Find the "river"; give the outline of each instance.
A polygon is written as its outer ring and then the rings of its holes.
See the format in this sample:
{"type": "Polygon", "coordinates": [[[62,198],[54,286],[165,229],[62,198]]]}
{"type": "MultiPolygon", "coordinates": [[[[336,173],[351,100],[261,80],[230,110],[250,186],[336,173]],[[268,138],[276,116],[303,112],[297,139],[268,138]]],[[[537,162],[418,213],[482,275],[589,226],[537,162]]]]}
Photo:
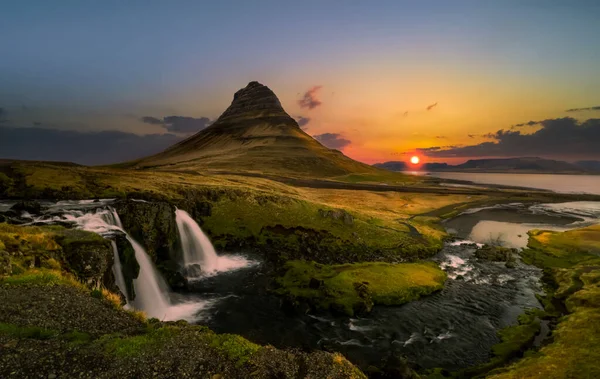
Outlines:
{"type": "MultiPolygon", "coordinates": [[[[504,264],[477,260],[474,255],[478,244],[490,242],[517,248],[525,246],[527,230],[538,228],[564,230],[597,223],[600,218],[600,202],[573,202],[568,203],[526,205],[517,203],[472,209],[445,223],[448,232],[455,235],[455,241],[447,243],[442,250],[431,259],[447,272],[448,280],[443,290],[401,306],[375,306],[371,313],[352,318],[321,312],[300,313],[286,306],[282,299],[268,291],[272,269],[257,256],[247,256],[245,266],[193,280],[188,291],[180,293],[166,293],[169,298],[168,310],[191,322],[207,326],[217,332],[239,334],[254,342],[285,348],[322,349],[341,352],[363,369],[371,365],[380,366],[383,360],[394,352],[403,355],[420,368],[440,367],[455,370],[489,361],[492,346],[499,342],[497,332],[502,328],[516,323],[518,315],[528,308],[541,308],[536,296],[541,290],[539,269],[519,262],[516,268],[506,268],[504,264]]],[[[102,234],[113,229],[120,222],[106,223],[106,213],[110,211],[111,201],[74,201],[48,205],[46,213],[40,216],[26,215],[34,223],[66,223],[102,234]]],[[[227,253],[217,252],[225,259],[227,253]]],[[[9,204],[0,204],[4,210],[9,204]]]]}
{"type": "Polygon", "coordinates": [[[478,173],[456,172],[417,172],[407,171],[406,173],[417,175],[427,175],[444,179],[448,179],[473,182],[473,183],[533,188],[552,191],[560,193],[576,193],[595,194],[600,195],[600,175],[579,175],[557,174],[524,174],[502,173],[478,173]]]}

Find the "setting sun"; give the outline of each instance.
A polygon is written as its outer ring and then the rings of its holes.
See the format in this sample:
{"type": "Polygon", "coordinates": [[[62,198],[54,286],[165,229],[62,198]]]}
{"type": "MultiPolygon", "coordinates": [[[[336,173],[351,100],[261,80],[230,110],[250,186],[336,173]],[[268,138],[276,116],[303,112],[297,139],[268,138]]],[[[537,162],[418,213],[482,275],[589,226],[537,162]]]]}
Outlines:
{"type": "Polygon", "coordinates": [[[411,163],[416,165],[417,164],[421,161],[420,160],[418,156],[414,156],[412,157],[411,157],[410,161],[411,163]]]}

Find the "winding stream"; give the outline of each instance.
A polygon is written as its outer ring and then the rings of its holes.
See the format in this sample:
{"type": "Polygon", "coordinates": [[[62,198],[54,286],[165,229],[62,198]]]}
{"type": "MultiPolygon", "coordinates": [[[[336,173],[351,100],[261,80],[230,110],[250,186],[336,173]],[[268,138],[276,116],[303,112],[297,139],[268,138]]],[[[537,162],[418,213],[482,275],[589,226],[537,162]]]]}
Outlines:
{"type": "MultiPolygon", "coordinates": [[[[266,264],[255,264],[260,258],[216,254],[198,234],[203,232],[187,214],[178,213],[178,223],[184,247],[187,266],[210,258],[214,264],[207,276],[194,271],[189,293],[177,293],[159,289],[168,303],[161,308],[169,309],[169,319],[183,318],[209,327],[216,331],[239,334],[255,342],[279,347],[318,348],[342,352],[352,361],[364,368],[371,364],[378,365],[392,352],[402,354],[422,368],[442,367],[453,370],[485,362],[490,358],[491,347],[499,341],[496,334],[499,329],[514,324],[524,309],[540,307],[535,295],[541,291],[539,280],[541,273],[537,268],[520,263],[512,270],[503,264],[476,260],[474,255],[479,243],[497,243],[505,246],[520,248],[526,244],[528,230],[536,228],[564,230],[597,223],[600,216],[600,203],[576,202],[572,203],[531,205],[511,204],[470,210],[446,223],[447,230],[456,235],[456,241],[447,244],[433,259],[450,277],[442,291],[407,304],[395,307],[376,306],[370,314],[354,318],[335,316],[328,313],[302,314],[287,308],[280,298],[269,293],[267,289],[272,269],[266,264]],[[208,249],[208,255],[197,255],[199,249],[208,249]]],[[[34,223],[66,223],[104,235],[121,229],[119,223],[103,215],[110,212],[110,199],[99,202],[62,202],[44,205],[50,207],[41,215],[25,215],[34,223]]],[[[155,303],[154,299],[144,299],[142,303],[155,303]]],[[[142,309],[147,305],[131,303],[142,309]]]]}

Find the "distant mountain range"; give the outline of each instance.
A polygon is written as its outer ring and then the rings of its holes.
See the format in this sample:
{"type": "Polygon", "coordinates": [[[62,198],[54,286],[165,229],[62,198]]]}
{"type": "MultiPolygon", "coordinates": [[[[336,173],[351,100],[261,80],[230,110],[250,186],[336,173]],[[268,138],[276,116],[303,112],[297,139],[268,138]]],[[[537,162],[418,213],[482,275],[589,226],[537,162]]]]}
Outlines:
{"type": "Polygon", "coordinates": [[[448,171],[471,172],[493,172],[524,173],[552,173],[593,174],[600,174],[600,161],[580,161],[571,163],[563,161],[553,160],[534,157],[524,157],[520,158],[492,159],[481,159],[471,160],[459,165],[449,165],[445,163],[427,163],[417,166],[401,161],[392,161],[374,164],[373,166],[392,171],[409,171],[417,169],[424,171],[448,171]]]}

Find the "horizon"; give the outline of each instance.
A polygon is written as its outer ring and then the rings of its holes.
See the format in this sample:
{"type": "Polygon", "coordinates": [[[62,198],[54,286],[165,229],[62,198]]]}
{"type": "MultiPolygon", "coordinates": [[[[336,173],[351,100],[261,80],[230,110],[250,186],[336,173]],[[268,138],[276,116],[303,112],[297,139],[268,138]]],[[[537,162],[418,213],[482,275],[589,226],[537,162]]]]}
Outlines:
{"type": "Polygon", "coordinates": [[[0,64],[0,159],[66,160],[86,164],[116,163],[155,154],[210,125],[228,107],[236,91],[255,79],[272,89],[299,126],[325,146],[342,151],[348,157],[370,164],[392,161],[407,161],[416,154],[423,163],[460,164],[472,159],[528,157],[533,156],[570,162],[600,159],[596,145],[600,138],[600,47],[595,42],[600,30],[594,16],[600,9],[600,4],[589,1],[537,3],[508,2],[489,4],[467,1],[450,4],[439,1],[426,5],[407,2],[386,2],[377,7],[356,3],[342,7],[309,2],[284,6],[271,1],[252,6],[241,2],[229,2],[244,10],[230,17],[226,6],[183,2],[176,7],[166,3],[104,3],[100,5],[65,3],[51,6],[43,2],[10,4],[0,16],[0,40],[9,52],[0,64]],[[106,155],[97,147],[99,143],[106,147],[106,155]]]}

